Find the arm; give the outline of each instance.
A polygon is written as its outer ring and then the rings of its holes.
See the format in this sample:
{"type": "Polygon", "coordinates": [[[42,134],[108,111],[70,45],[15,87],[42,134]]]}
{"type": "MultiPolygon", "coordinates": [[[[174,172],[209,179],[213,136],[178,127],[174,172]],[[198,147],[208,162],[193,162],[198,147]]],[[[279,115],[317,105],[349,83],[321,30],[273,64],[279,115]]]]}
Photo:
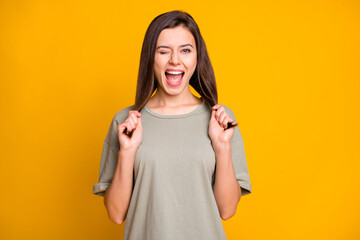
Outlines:
{"type": "Polygon", "coordinates": [[[236,179],[232,161],[231,152],[231,147],[230,143],[219,146],[215,151],[216,163],[216,168],[214,190],[214,194],[219,211],[220,215],[223,220],[227,220],[235,214],[237,206],[241,196],[241,189],[236,179]]]}
{"type": "Polygon", "coordinates": [[[131,197],[132,192],[133,180],[133,164],[135,157],[136,152],[130,151],[118,151],[118,161],[117,166],[115,170],[113,179],[111,183],[107,189],[104,196],[104,204],[107,210],[108,215],[111,220],[117,224],[122,224],[125,220],[131,197]]]}
{"type": "Polygon", "coordinates": [[[228,127],[228,123],[235,123],[226,113],[224,107],[217,104],[213,108],[211,118],[209,124],[209,134],[215,154],[216,162],[216,168],[214,188],[214,195],[219,211],[220,215],[223,220],[227,220],[235,214],[237,206],[241,196],[241,189],[237,181],[232,160],[231,143],[231,139],[234,133],[234,127],[228,127]]]}
{"type": "Polygon", "coordinates": [[[118,125],[117,129],[120,146],[120,149],[118,153],[118,160],[111,183],[107,189],[104,196],[104,204],[107,210],[110,219],[117,224],[122,224],[126,217],[132,193],[133,179],[133,166],[137,150],[142,140],[142,133],[141,114],[136,111],[130,111],[129,116],[123,123],[118,125]]]}

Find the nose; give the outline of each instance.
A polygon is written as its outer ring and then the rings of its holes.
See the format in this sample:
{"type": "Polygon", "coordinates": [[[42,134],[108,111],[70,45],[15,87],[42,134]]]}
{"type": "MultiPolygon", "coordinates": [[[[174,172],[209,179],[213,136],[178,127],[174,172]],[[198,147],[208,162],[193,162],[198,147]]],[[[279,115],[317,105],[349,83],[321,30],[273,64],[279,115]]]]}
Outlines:
{"type": "Polygon", "coordinates": [[[178,53],[174,52],[171,54],[171,56],[169,62],[174,65],[178,65],[180,62],[180,57],[178,53]]]}

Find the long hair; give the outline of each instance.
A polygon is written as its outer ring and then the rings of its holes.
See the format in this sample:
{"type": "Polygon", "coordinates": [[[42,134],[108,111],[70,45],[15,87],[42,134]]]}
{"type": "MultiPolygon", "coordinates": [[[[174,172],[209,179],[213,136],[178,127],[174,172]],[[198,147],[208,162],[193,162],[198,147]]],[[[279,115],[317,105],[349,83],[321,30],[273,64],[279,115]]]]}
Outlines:
{"type": "Polygon", "coordinates": [[[139,111],[144,107],[158,86],[154,74],[154,60],[157,41],[161,31],[167,28],[172,28],[181,25],[187,28],[192,34],[195,40],[197,52],[197,65],[195,71],[190,79],[189,83],[211,107],[217,103],[218,99],[217,90],[214,72],[208,54],[205,43],[200,33],[199,27],[194,20],[188,13],[180,11],[171,11],[157,16],[150,24],[145,35],[142,47],[138,77],[135,104],[135,109],[139,111]]]}

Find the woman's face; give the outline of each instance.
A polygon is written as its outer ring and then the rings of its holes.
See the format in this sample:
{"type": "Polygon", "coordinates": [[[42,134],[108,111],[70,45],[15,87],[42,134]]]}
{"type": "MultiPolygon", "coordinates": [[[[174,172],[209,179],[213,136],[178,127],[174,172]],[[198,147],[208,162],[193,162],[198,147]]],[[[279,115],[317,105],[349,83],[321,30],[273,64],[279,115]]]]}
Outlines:
{"type": "Polygon", "coordinates": [[[159,88],[158,90],[163,91],[169,95],[178,95],[190,91],[189,86],[189,81],[195,70],[197,63],[197,51],[194,37],[190,31],[185,27],[181,26],[178,26],[173,28],[169,28],[162,30],[158,38],[155,52],[154,67],[155,76],[157,80],[159,88]]]}

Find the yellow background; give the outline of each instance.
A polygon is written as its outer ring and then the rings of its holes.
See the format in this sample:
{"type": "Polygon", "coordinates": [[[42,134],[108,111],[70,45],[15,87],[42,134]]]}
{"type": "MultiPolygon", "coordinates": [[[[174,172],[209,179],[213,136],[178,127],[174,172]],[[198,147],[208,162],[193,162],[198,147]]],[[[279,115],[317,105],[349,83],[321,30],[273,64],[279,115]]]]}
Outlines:
{"type": "Polygon", "coordinates": [[[360,1],[343,0],[210,1],[58,1],[2,0],[0,4],[0,147],[1,151],[0,172],[1,187],[0,210],[0,239],[121,239],[123,228],[112,223],[108,218],[101,198],[92,194],[92,186],[97,182],[102,147],[111,119],[116,112],[134,103],[137,73],[142,42],[148,24],[157,14],[176,9],[186,10],[195,18],[206,42],[216,75],[219,92],[219,102],[232,108],[238,120],[244,140],[253,193],[241,199],[236,215],[223,223],[229,239],[360,239],[360,150],[360,1]]]}

